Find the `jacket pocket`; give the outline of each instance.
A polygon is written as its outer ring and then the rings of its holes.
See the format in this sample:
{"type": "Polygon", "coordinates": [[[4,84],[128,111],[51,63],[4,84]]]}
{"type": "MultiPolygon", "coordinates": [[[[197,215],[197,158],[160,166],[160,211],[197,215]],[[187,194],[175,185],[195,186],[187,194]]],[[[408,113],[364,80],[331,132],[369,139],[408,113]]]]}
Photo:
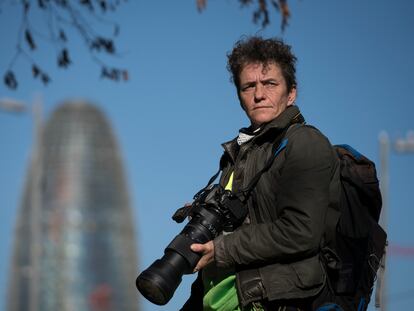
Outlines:
{"type": "Polygon", "coordinates": [[[284,299],[295,299],[311,297],[319,293],[325,284],[325,274],[319,259],[319,255],[292,263],[281,264],[277,263],[260,268],[260,273],[267,296],[270,301],[284,299]]]}
{"type": "Polygon", "coordinates": [[[321,263],[319,259],[319,255],[312,257],[293,264],[292,263],[292,267],[296,274],[298,281],[297,286],[302,289],[311,289],[316,287],[318,288],[322,284],[324,284],[325,278],[325,274],[321,263]]]}

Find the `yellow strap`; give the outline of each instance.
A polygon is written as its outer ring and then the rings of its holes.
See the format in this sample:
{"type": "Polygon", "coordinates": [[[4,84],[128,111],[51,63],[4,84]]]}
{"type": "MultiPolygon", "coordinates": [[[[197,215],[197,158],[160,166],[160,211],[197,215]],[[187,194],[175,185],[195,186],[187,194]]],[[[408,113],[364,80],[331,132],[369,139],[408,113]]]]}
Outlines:
{"type": "MultiPolygon", "coordinates": [[[[214,266],[207,266],[203,272],[203,280],[205,292],[203,300],[203,311],[240,311],[235,282],[235,274],[228,275],[222,270],[214,266]],[[209,268],[213,270],[214,279],[208,276],[209,272],[208,273],[209,268]]],[[[232,172],[228,181],[224,189],[231,191],[232,189],[233,178],[234,172],[232,172]]],[[[249,311],[263,311],[260,305],[253,304],[249,309],[249,311]]]]}
{"type": "Polygon", "coordinates": [[[226,186],[225,185],[225,190],[230,190],[231,192],[232,188],[233,178],[234,172],[232,172],[230,176],[229,180],[226,186]]]}

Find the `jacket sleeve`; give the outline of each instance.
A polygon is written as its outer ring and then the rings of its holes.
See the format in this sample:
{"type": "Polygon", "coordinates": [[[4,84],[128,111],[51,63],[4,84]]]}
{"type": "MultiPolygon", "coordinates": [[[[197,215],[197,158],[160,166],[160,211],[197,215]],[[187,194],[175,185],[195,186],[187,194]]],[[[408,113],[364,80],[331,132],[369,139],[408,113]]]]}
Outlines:
{"type": "Polygon", "coordinates": [[[231,234],[219,237],[214,240],[216,265],[224,267],[239,264],[243,265],[255,263],[296,261],[316,253],[318,249],[323,232],[325,217],[329,202],[329,189],[333,167],[336,163],[330,142],[317,130],[309,127],[301,127],[289,136],[285,152],[285,160],[280,170],[280,176],[277,182],[277,202],[274,203],[279,215],[275,221],[256,224],[244,225],[231,234]]]}

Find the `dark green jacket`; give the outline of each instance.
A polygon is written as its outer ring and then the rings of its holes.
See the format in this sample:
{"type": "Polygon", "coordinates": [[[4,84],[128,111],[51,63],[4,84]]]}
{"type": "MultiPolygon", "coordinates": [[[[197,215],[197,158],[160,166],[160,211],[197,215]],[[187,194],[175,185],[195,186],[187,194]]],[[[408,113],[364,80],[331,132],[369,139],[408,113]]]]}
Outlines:
{"type": "MultiPolygon", "coordinates": [[[[319,253],[325,229],[325,218],[329,204],[335,204],[335,198],[339,197],[338,170],[338,160],[328,139],[315,128],[301,124],[293,124],[285,135],[287,144],[275,159],[271,167],[261,177],[248,200],[249,223],[243,225],[228,235],[221,235],[214,240],[216,265],[220,267],[234,266],[236,270],[236,283],[240,304],[244,306],[253,301],[305,298],[316,295],[325,285],[325,274],[319,257],[319,253]]],[[[239,147],[235,139],[222,145],[225,150],[221,163],[223,172],[220,183],[225,186],[231,173],[234,172],[233,189],[235,193],[247,185],[272,155],[286,128],[291,124],[291,120],[300,113],[296,105],[288,108],[279,116],[265,126],[254,138],[239,147]]]]}

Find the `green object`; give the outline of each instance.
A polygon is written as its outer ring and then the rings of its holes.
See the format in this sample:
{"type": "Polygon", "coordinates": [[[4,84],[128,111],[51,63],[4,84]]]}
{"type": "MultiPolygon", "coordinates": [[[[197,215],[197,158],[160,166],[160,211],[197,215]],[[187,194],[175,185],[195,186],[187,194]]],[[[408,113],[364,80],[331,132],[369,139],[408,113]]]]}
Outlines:
{"type": "Polygon", "coordinates": [[[203,300],[203,311],[240,311],[238,304],[238,299],[235,284],[235,275],[230,275],[217,284],[211,287],[205,294],[203,300]]]}
{"type": "MultiPolygon", "coordinates": [[[[235,275],[231,274],[229,275],[222,270],[213,266],[208,266],[203,272],[203,279],[204,287],[206,291],[203,300],[203,311],[240,311],[235,284],[235,275]]],[[[233,171],[225,188],[227,190],[232,191],[233,171]]]]}
{"type": "MultiPolygon", "coordinates": [[[[235,282],[235,275],[233,271],[230,275],[228,270],[218,268],[214,265],[210,265],[205,268],[203,272],[203,281],[205,292],[203,299],[203,311],[240,311],[235,282]]],[[[225,188],[225,189],[232,191],[233,176],[233,171],[225,188]]],[[[260,308],[252,308],[247,311],[264,311],[260,308]]]]}

